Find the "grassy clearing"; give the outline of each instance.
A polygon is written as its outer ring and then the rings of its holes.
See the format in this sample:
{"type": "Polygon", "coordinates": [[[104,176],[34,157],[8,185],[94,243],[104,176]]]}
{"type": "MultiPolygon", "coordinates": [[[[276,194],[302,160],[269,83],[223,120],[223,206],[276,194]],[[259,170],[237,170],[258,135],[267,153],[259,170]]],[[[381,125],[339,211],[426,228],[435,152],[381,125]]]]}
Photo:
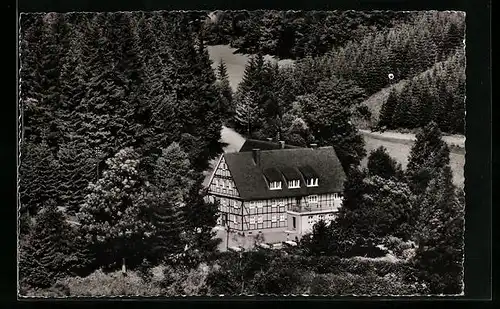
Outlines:
{"type": "MultiPolygon", "coordinates": [[[[405,168],[408,162],[408,157],[414,141],[410,138],[402,139],[404,138],[392,138],[379,134],[375,134],[362,131],[365,142],[365,146],[367,153],[381,146],[385,147],[390,155],[398,161],[405,168]]],[[[464,181],[465,149],[458,147],[450,147],[452,151],[450,153],[450,163],[453,173],[453,181],[456,186],[463,188],[464,186],[464,181]]],[[[367,165],[367,157],[365,157],[362,162],[363,167],[367,165]]],[[[411,137],[410,134],[400,134],[409,137],[411,137]]]]}

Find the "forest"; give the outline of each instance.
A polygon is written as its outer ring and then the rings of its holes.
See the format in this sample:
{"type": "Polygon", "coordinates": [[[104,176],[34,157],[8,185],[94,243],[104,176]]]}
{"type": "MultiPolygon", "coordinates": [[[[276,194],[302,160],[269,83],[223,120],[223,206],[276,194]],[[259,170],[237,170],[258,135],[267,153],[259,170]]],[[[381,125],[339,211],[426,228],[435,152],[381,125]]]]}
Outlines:
{"type": "Polygon", "coordinates": [[[463,259],[464,193],[452,184],[448,146],[442,139],[442,133],[464,132],[464,94],[463,16],[452,12],[400,13],[374,12],[162,12],[22,14],[20,22],[20,91],[21,133],[19,177],[19,262],[20,294],[33,296],[190,295],[284,294],[343,295],[461,294],[463,287],[463,259]],[[345,200],[337,219],[333,223],[319,222],[296,248],[276,252],[258,249],[242,253],[220,252],[214,230],[219,205],[205,202],[202,181],[210,161],[223,153],[219,135],[224,124],[248,137],[262,139],[271,137],[304,147],[313,142],[334,147],[348,176],[344,188],[345,200]],[[405,170],[382,148],[366,154],[363,138],[351,120],[361,104],[370,95],[390,85],[387,72],[395,72],[396,80],[409,80],[404,91],[393,91],[382,108],[379,125],[389,129],[412,128],[419,130],[405,170]],[[229,85],[227,70],[223,61],[213,71],[206,45],[223,43],[236,46],[246,53],[253,53],[236,92],[229,85]],[[372,248],[381,243],[397,255],[397,261],[359,257],[363,248],[372,248]],[[282,67],[264,59],[265,54],[297,59],[294,66],[282,67]],[[360,168],[360,161],[368,155],[368,167],[360,168]],[[126,267],[126,277],[120,273],[126,267]]]}

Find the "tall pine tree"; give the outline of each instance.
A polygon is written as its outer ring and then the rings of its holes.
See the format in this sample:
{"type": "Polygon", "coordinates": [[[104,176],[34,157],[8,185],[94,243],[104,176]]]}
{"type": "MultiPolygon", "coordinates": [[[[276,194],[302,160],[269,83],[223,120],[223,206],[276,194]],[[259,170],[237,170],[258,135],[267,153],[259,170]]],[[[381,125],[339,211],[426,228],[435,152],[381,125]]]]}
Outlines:
{"type": "Polygon", "coordinates": [[[415,259],[415,263],[420,270],[420,277],[426,281],[431,294],[460,294],[463,290],[463,265],[464,243],[464,206],[463,199],[457,198],[452,180],[452,174],[449,165],[443,167],[430,184],[423,196],[418,228],[418,248],[415,259]]]}
{"type": "Polygon", "coordinates": [[[442,134],[435,122],[432,122],[423,128],[423,130],[417,134],[415,143],[412,147],[408,161],[408,164],[406,170],[406,175],[414,193],[420,194],[424,192],[430,180],[436,177],[439,173],[441,168],[449,164],[449,149],[447,145],[442,139],[442,134]]]}
{"type": "Polygon", "coordinates": [[[227,72],[227,68],[222,58],[218,67],[217,68],[217,76],[218,80],[217,85],[219,90],[220,96],[219,113],[225,116],[224,119],[230,119],[234,116],[233,95],[231,87],[229,81],[228,73],[227,72]]]}
{"type": "Polygon", "coordinates": [[[186,197],[191,191],[194,184],[193,170],[186,153],[181,149],[177,143],[174,143],[162,151],[162,155],[158,159],[156,163],[154,180],[152,184],[151,193],[151,220],[154,230],[152,237],[152,258],[156,260],[162,260],[169,257],[170,254],[180,253],[186,244],[185,237],[187,232],[186,227],[185,209],[186,205],[186,197]]]}

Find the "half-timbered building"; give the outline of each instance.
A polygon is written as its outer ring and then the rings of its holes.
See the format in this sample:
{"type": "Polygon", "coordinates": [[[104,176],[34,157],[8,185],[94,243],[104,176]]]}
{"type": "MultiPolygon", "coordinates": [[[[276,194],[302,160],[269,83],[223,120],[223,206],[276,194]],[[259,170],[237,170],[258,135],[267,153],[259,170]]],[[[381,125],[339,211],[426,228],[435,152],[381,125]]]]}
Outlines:
{"type": "Polygon", "coordinates": [[[333,219],[341,204],[343,186],[345,175],[339,160],[333,147],[317,147],[313,144],[311,148],[287,147],[282,143],[276,147],[270,146],[271,142],[264,142],[256,143],[252,140],[251,145],[243,146],[239,153],[224,153],[219,159],[209,182],[209,191],[208,198],[213,201],[217,199],[220,203],[220,215],[218,224],[228,227],[234,231],[247,232],[273,230],[281,230],[291,235],[300,237],[304,233],[309,232],[313,224],[320,219],[329,220],[333,219]],[[259,146],[267,150],[252,148],[250,151],[250,146],[259,146]]]}

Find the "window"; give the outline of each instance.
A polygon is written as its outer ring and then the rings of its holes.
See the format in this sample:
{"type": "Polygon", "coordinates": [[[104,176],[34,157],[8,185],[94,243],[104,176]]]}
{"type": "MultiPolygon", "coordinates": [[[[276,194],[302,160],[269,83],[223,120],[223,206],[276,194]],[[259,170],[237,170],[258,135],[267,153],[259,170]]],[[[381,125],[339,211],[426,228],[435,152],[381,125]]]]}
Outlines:
{"type": "Polygon", "coordinates": [[[277,222],[277,216],[275,215],[273,215],[271,219],[272,222],[277,222]]]}
{"type": "Polygon", "coordinates": [[[255,207],[255,201],[250,201],[249,206],[250,209],[254,209],[255,207]]]}
{"type": "Polygon", "coordinates": [[[239,201],[233,201],[234,205],[235,210],[236,209],[239,209],[240,203],[239,205],[239,201]]]}
{"type": "Polygon", "coordinates": [[[263,223],[263,216],[259,216],[257,220],[257,221],[259,224],[263,223]]]}
{"type": "Polygon", "coordinates": [[[285,201],[284,199],[280,199],[279,202],[279,210],[280,212],[284,212],[285,210],[285,201]]]}
{"type": "Polygon", "coordinates": [[[292,223],[293,229],[296,229],[296,217],[292,217],[292,223]]]}
{"type": "Polygon", "coordinates": [[[215,187],[218,187],[219,183],[218,185],[218,180],[216,179],[214,179],[214,183],[215,187]]]}
{"type": "Polygon", "coordinates": [[[285,215],[281,214],[283,215],[280,215],[280,221],[283,221],[281,222],[285,221],[285,215]]]}
{"type": "Polygon", "coordinates": [[[314,223],[314,219],[313,216],[308,216],[308,224],[310,224],[310,225],[314,223]]]}
{"type": "Polygon", "coordinates": [[[230,181],[227,181],[227,185],[229,189],[232,189],[232,186],[230,181]]]}
{"type": "Polygon", "coordinates": [[[293,180],[289,181],[288,187],[291,188],[300,188],[300,180],[293,180]]]}
{"type": "Polygon", "coordinates": [[[237,218],[238,220],[237,216],[234,215],[233,218],[233,223],[237,225],[238,223],[238,222],[237,218]]]}
{"type": "Polygon", "coordinates": [[[307,179],[307,186],[310,187],[314,187],[318,186],[318,178],[309,178],[311,179],[307,179]]]}
{"type": "Polygon", "coordinates": [[[333,193],[333,195],[334,199],[338,199],[338,194],[337,193],[333,193]]]}
{"type": "Polygon", "coordinates": [[[263,205],[262,201],[258,201],[257,203],[256,201],[257,207],[258,208],[262,208],[263,206],[263,205]]]}
{"type": "Polygon", "coordinates": [[[278,190],[282,189],[281,181],[272,181],[274,182],[270,182],[270,190],[278,190]]]}
{"type": "Polygon", "coordinates": [[[311,203],[318,203],[318,196],[316,195],[311,195],[309,196],[308,197],[308,202],[311,203]]]}
{"type": "Polygon", "coordinates": [[[251,225],[252,224],[255,224],[255,217],[250,217],[249,221],[251,225]]]}

